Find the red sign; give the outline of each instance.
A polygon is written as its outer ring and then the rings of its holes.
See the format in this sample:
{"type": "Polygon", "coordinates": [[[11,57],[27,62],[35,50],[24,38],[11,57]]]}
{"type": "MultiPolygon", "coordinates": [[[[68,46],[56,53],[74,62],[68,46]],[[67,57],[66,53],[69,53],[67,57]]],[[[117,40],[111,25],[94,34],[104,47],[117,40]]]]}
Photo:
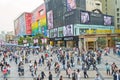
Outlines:
{"type": "Polygon", "coordinates": [[[31,13],[27,13],[25,14],[26,26],[26,34],[29,35],[32,33],[31,24],[32,18],[32,14],[31,13]]]}

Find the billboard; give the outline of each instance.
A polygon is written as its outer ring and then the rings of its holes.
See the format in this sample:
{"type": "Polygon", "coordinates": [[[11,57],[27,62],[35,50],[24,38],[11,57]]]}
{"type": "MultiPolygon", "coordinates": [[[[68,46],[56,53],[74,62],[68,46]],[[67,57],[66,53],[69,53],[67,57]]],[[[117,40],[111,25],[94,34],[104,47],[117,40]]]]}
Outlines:
{"type": "Polygon", "coordinates": [[[46,11],[45,4],[40,5],[37,9],[36,8],[33,12],[32,21],[33,26],[32,24],[33,28],[32,26],[32,34],[33,34],[40,33],[45,35],[46,37],[47,35],[47,28],[46,15],[46,11]],[[35,21],[36,22],[38,22],[38,25],[36,26],[34,26],[35,21]],[[36,29],[35,30],[35,28],[36,28],[36,29]],[[35,32],[36,33],[34,33],[34,32],[35,32]]]}
{"type": "Polygon", "coordinates": [[[73,36],[73,25],[66,25],[68,26],[64,26],[63,31],[63,35],[66,36],[73,36]]]}
{"type": "Polygon", "coordinates": [[[53,11],[51,9],[48,13],[47,11],[47,17],[48,29],[52,29],[53,27],[53,11]]]}
{"type": "Polygon", "coordinates": [[[54,37],[58,37],[58,29],[56,28],[54,28],[54,37]]]}
{"type": "Polygon", "coordinates": [[[26,35],[26,27],[25,18],[25,14],[23,14],[23,15],[19,17],[19,21],[20,31],[19,35],[23,35],[21,36],[26,35]]]}
{"type": "Polygon", "coordinates": [[[67,0],[67,4],[66,2],[67,7],[67,11],[72,11],[70,10],[76,9],[76,0],[67,0]]]}
{"type": "Polygon", "coordinates": [[[20,32],[19,21],[19,19],[17,19],[14,21],[14,25],[15,35],[18,36],[20,32]]]}
{"type": "Polygon", "coordinates": [[[112,23],[112,17],[108,16],[104,16],[104,25],[111,25],[112,23]]]}
{"type": "Polygon", "coordinates": [[[33,35],[37,34],[39,30],[38,26],[38,22],[34,22],[33,24],[32,22],[32,35],[33,35]]]}
{"type": "Polygon", "coordinates": [[[31,13],[27,13],[25,14],[26,26],[26,35],[31,35],[32,32],[31,25],[32,16],[31,13]]]}
{"type": "Polygon", "coordinates": [[[88,12],[81,12],[81,23],[85,23],[86,24],[90,22],[90,17],[88,12]]]}

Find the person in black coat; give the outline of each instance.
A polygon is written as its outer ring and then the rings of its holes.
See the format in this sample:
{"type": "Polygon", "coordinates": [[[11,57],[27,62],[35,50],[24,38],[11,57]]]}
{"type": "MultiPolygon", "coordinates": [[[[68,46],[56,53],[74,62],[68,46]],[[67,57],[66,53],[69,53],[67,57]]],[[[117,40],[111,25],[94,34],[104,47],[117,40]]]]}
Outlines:
{"type": "Polygon", "coordinates": [[[52,77],[52,73],[50,71],[49,74],[48,80],[53,80],[52,77]]]}

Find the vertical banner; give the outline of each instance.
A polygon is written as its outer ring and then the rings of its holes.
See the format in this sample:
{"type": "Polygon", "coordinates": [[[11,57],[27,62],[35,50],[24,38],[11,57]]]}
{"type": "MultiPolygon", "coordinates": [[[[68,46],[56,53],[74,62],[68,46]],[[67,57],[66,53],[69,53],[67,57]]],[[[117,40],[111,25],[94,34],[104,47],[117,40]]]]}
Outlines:
{"type": "Polygon", "coordinates": [[[53,11],[51,9],[48,13],[47,11],[47,17],[48,29],[52,29],[53,27],[53,11]]]}
{"type": "Polygon", "coordinates": [[[38,39],[34,39],[34,44],[38,43],[38,39]]]}
{"type": "Polygon", "coordinates": [[[25,14],[26,26],[26,35],[31,35],[32,31],[31,26],[32,14],[31,13],[27,13],[25,14]]]}

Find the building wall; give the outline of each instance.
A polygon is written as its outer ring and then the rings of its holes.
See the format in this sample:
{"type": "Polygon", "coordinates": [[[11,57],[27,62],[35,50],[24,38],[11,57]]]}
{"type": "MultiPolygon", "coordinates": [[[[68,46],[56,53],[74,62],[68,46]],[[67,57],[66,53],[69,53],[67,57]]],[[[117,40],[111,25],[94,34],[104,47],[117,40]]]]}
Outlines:
{"type": "Polygon", "coordinates": [[[14,25],[15,35],[18,36],[31,35],[31,15],[32,17],[31,13],[27,13],[25,12],[19,16],[14,22],[14,25]]]}
{"type": "Polygon", "coordinates": [[[98,10],[102,11],[102,3],[98,0],[86,0],[86,9],[87,11],[91,11],[95,9],[100,9],[98,10]]]}
{"type": "Polygon", "coordinates": [[[32,13],[33,14],[32,17],[32,26],[31,24],[32,30],[32,35],[34,35],[38,33],[41,33],[45,35],[46,36],[47,36],[46,32],[47,34],[47,28],[46,15],[46,11],[45,4],[43,4],[41,5],[35,9],[32,13]]]}
{"type": "Polygon", "coordinates": [[[103,11],[101,11],[105,14],[111,15],[114,16],[114,20],[115,26],[116,29],[120,29],[120,4],[119,6],[120,0],[101,0],[102,4],[103,11]]]}

